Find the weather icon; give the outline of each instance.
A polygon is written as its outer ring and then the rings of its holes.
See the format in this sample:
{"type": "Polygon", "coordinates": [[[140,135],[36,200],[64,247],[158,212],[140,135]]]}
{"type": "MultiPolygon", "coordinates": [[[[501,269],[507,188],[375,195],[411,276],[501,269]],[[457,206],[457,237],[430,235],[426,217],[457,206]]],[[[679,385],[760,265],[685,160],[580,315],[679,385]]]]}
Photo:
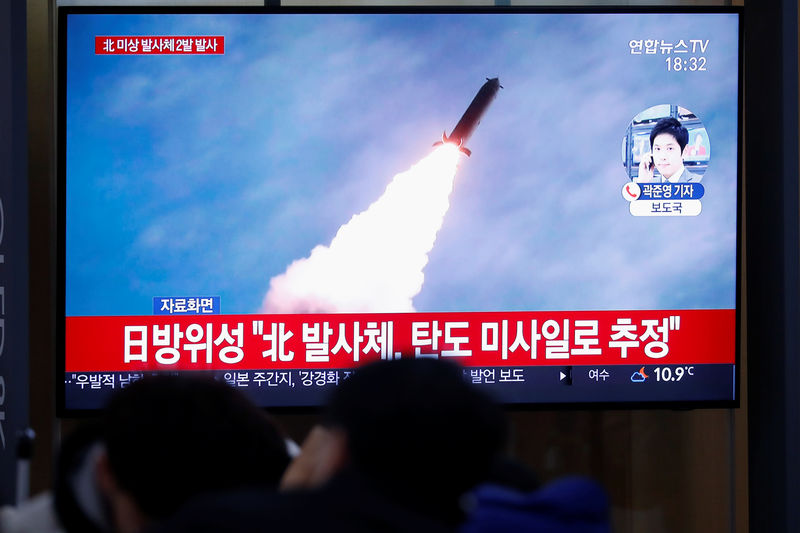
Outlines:
{"type": "Polygon", "coordinates": [[[639,371],[633,373],[631,377],[631,381],[635,383],[641,383],[646,381],[646,380],[649,376],[645,373],[644,368],[643,366],[639,371]]]}

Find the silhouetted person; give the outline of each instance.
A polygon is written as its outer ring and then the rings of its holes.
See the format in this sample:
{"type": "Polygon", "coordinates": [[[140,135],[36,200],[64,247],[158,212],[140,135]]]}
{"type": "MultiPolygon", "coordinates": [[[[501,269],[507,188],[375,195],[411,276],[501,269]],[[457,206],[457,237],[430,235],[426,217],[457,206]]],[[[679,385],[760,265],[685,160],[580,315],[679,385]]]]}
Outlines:
{"type": "Polygon", "coordinates": [[[459,367],[432,359],[404,359],[368,365],[358,370],[335,390],[328,405],[323,425],[314,428],[284,478],[285,493],[276,497],[261,491],[239,492],[224,498],[205,499],[187,507],[158,531],[219,531],[242,532],[307,531],[452,531],[463,521],[462,496],[485,478],[505,443],[506,427],[502,412],[482,393],[466,382],[459,367]]]}
{"type": "Polygon", "coordinates": [[[98,531],[137,532],[168,517],[184,504],[202,494],[247,487],[275,490],[289,460],[284,437],[267,415],[239,391],[222,382],[211,379],[175,376],[153,376],[135,382],[112,397],[101,424],[65,443],[56,496],[56,507],[67,531],[98,531]]]}

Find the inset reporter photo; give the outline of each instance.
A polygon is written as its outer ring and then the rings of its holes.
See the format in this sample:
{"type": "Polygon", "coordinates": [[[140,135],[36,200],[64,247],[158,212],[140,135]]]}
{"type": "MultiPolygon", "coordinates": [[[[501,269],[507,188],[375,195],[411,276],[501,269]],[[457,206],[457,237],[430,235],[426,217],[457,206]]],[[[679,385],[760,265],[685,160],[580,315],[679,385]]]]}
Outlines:
{"type": "Polygon", "coordinates": [[[635,116],[630,123],[622,140],[622,162],[630,180],[639,183],[700,183],[710,163],[711,147],[707,131],[703,123],[692,111],[675,104],[660,104],[646,109],[635,116]]]}

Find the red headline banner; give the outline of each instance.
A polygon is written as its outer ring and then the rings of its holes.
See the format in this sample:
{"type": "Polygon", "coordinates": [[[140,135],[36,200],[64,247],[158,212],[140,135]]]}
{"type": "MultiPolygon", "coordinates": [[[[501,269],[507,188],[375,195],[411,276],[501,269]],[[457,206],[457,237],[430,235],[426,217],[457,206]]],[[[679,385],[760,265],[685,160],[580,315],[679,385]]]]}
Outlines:
{"type": "Polygon", "coordinates": [[[436,357],[453,360],[465,366],[510,366],[735,363],[735,310],[717,310],[447,313],[367,314],[66,317],[66,372],[87,372],[178,370],[335,369],[355,367],[370,361],[403,357],[436,357]]]}
{"type": "Polygon", "coordinates": [[[95,36],[95,55],[102,55],[201,55],[206,54],[217,55],[224,54],[225,45],[224,36],[95,36]]]}

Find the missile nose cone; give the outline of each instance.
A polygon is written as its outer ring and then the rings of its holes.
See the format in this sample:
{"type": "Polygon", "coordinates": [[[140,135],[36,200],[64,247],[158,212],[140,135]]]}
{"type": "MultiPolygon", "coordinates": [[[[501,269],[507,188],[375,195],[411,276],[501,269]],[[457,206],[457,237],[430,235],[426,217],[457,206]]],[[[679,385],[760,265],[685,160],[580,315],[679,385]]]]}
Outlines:
{"type": "Polygon", "coordinates": [[[490,86],[493,88],[504,88],[500,85],[499,81],[499,77],[489,78],[487,76],[486,81],[487,79],[487,83],[486,85],[490,86]]]}

